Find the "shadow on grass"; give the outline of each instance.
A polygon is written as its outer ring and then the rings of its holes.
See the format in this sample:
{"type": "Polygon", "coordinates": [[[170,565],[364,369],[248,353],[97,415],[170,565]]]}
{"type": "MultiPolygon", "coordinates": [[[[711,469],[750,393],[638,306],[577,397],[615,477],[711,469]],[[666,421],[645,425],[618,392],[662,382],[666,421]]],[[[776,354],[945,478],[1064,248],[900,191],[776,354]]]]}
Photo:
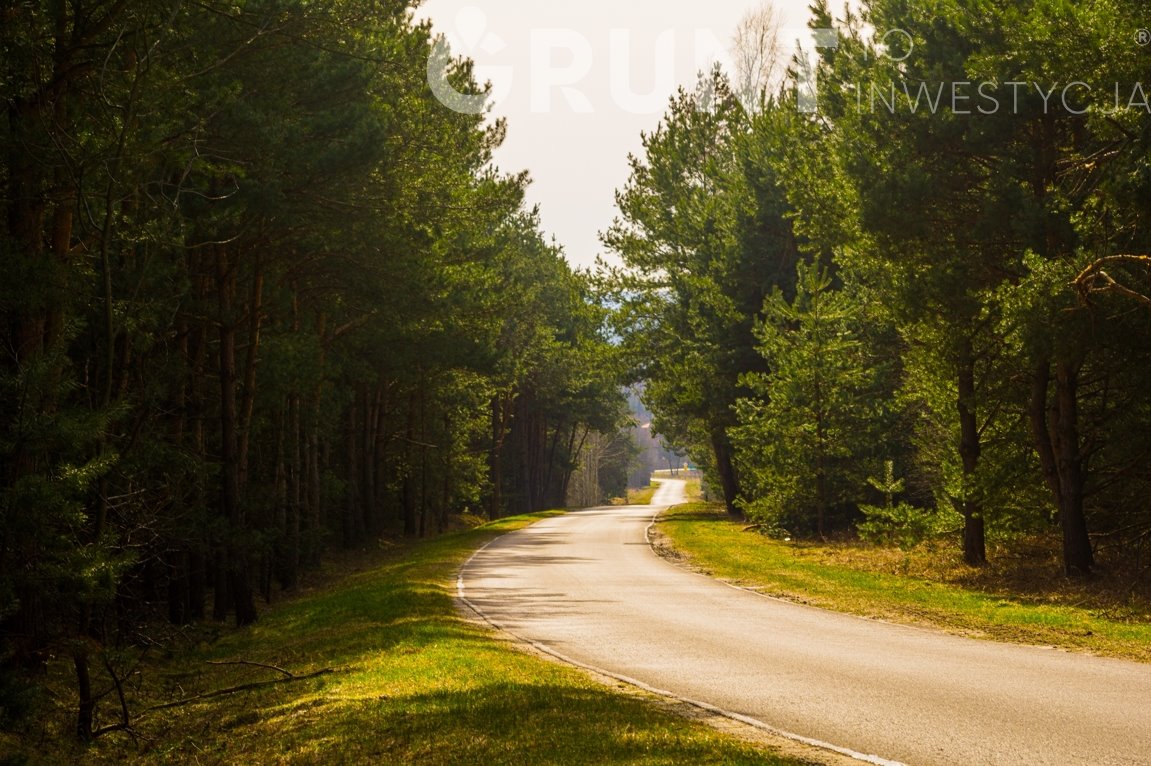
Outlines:
{"type": "Polygon", "coordinates": [[[666,714],[636,699],[610,693],[569,669],[522,654],[495,640],[474,624],[439,612],[447,598],[429,589],[402,588],[354,619],[311,633],[302,624],[320,625],[325,617],[338,618],[343,612],[326,603],[302,615],[306,624],[288,618],[277,625],[286,632],[267,649],[302,658],[340,658],[340,673],[220,699],[205,700],[168,712],[153,741],[129,758],[110,758],[104,762],[175,763],[186,762],[328,764],[560,764],[605,763],[680,764],[684,763],[779,764],[784,762],[666,714]],[[412,615],[412,602],[439,614],[412,615]]]}
{"type": "Polygon", "coordinates": [[[659,516],[658,523],[693,522],[719,522],[732,523],[732,519],[721,507],[703,502],[694,502],[678,506],[674,506],[659,516]]]}
{"type": "Polygon", "coordinates": [[[206,666],[205,661],[242,659],[284,667],[300,674],[331,666],[332,674],[189,701],[175,708],[149,713],[139,720],[140,739],[116,735],[82,753],[89,763],[494,764],[681,763],[790,764],[698,725],[691,725],[636,698],[612,693],[576,671],[520,652],[457,614],[450,575],[486,535],[466,533],[412,547],[328,589],[279,605],[252,628],[226,636],[220,643],[158,669],[163,680],[142,692],[141,707],[276,677],[269,669],[247,665],[206,666]]]}
{"type": "Polygon", "coordinates": [[[784,762],[740,744],[723,741],[708,731],[702,734],[636,700],[612,696],[602,691],[560,683],[493,683],[470,689],[350,701],[283,701],[277,705],[249,710],[220,723],[214,737],[190,739],[180,747],[152,755],[160,761],[180,761],[194,756],[226,763],[271,762],[302,764],[367,763],[472,764],[780,764],[784,762]]]}

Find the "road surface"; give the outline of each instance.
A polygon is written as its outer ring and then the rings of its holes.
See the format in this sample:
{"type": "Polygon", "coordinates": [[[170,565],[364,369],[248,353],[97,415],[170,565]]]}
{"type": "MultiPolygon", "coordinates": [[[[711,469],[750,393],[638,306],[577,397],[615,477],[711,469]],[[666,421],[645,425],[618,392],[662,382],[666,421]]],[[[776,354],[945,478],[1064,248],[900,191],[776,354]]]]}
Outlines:
{"type": "Polygon", "coordinates": [[[651,505],[589,509],[550,519],[492,542],[460,570],[460,596],[490,623],[558,657],[756,721],[790,736],[828,745],[873,762],[915,765],[1151,766],[1151,665],[1072,654],[1053,649],[986,642],[848,616],[768,598],[684,570],[652,553],[644,534],[656,511],[682,500],[683,482],[672,480],[663,484],[651,505]]]}

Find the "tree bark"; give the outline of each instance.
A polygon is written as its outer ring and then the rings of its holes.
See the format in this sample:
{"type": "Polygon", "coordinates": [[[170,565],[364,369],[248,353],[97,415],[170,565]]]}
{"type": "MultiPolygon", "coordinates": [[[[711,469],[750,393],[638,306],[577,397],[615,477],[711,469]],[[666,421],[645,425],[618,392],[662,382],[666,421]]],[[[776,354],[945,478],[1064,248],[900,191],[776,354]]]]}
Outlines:
{"type": "Polygon", "coordinates": [[[488,504],[488,520],[496,520],[503,515],[504,497],[503,499],[504,450],[508,429],[509,412],[515,395],[512,390],[492,398],[491,409],[492,443],[489,452],[489,472],[491,484],[491,491],[488,504]]]}
{"type": "Polygon", "coordinates": [[[92,740],[94,716],[96,700],[93,696],[90,675],[88,654],[86,648],[76,648],[72,654],[73,663],[77,681],[78,699],[76,729],[77,736],[81,741],[88,742],[92,740]]]}
{"type": "Polygon", "coordinates": [[[1078,369],[1076,364],[1064,361],[1056,362],[1054,402],[1050,400],[1051,362],[1046,358],[1038,361],[1033,371],[1032,393],[1029,409],[1032,435],[1045,480],[1056,504],[1061,533],[1064,571],[1067,577],[1088,576],[1094,567],[1094,560],[1084,508],[1085,481],[1078,423],[1078,369]]]}
{"type": "Polygon", "coordinates": [[[959,509],[964,519],[963,548],[965,562],[971,566],[981,566],[987,563],[986,553],[985,526],[982,503],[971,495],[981,450],[976,407],[976,395],[973,342],[966,336],[960,343],[958,363],[958,388],[957,407],[960,425],[960,441],[959,450],[964,478],[964,494],[959,503],[959,509]]]}
{"type": "Polygon", "coordinates": [[[739,486],[733,460],[733,449],[725,432],[719,430],[712,433],[712,447],[716,465],[716,470],[720,483],[726,509],[729,516],[734,519],[743,520],[745,515],[738,509],[737,502],[739,494],[739,486]]]}
{"type": "Polygon", "coordinates": [[[256,376],[261,336],[263,313],[263,296],[264,276],[258,255],[253,266],[252,283],[248,318],[249,330],[240,412],[238,455],[238,484],[242,487],[247,485],[249,459],[249,445],[254,413],[256,388],[256,376]]]}
{"type": "Polygon", "coordinates": [[[1095,564],[1084,509],[1084,495],[1085,481],[1080,443],[1079,424],[1077,401],[1079,365],[1061,360],[1056,365],[1056,396],[1059,419],[1057,428],[1058,438],[1057,465],[1060,478],[1059,504],[1065,574],[1069,577],[1089,576],[1095,564]]]}
{"type": "Polygon", "coordinates": [[[416,434],[419,400],[419,394],[418,390],[413,390],[410,395],[408,405],[408,414],[406,430],[406,441],[404,473],[402,485],[402,510],[403,532],[405,536],[411,537],[417,535],[419,530],[415,483],[415,450],[416,434]]]}
{"type": "Polygon", "coordinates": [[[1052,493],[1058,508],[1061,492],[1058,465],[1052,441],[1047,413],[1051,372],[1051,359],[1044,358],[1035,364],[1032,373],[1032,388],[1029,406],[1029,418],[1034,446],[1040,461],[1041,470],[1045,481],[1052,493]]]}
{"type": "Polygon", "coordinates": [[[346,486],[342,530],[342,543],[344,548],[351,548],[363,535],[363,516],[360,504],[361,493],[360,486],[360,456],[358,432],[360,420],[359,395],[355,394],[347,410],[344,438],[346,486]]]}
{"type": "Polygon", "coordinates": [[[240,500],[236,382],[236,335],[233,304],[234,274],[225,251],[220,247],[216,254],[217,297],[219,310],[219,357],[221,448],[221,484],[220,493],[222,513],[229,523],[229,539],[225,546],[225,579],[238,626],[250,625],[257,618],[253,591],[248,580],[244,545],[236,539],[245,528],[244,512],[240,500]]]}
{"type": "Polygon", "coordinates": [[[300,405],[300,396],[296,392],[289,395],[288,410],[288,422],[290,445],[288,497],[287,498],[287,534],[288,548],[285,564],[286,580],[290,583],[289,587],[294,588],[297,583],[301,562],[301,519],[303,511],[303,489],[305,485],[304,437],[301,426],[300,405]]]}

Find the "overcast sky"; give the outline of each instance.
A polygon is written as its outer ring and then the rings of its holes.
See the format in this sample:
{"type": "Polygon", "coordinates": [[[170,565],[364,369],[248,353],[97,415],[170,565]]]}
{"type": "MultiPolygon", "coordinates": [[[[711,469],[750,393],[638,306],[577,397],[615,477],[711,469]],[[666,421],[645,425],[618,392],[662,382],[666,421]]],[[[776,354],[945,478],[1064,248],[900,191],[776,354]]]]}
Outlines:
{"type": "MultiPolygon", "coordinates": [[[[476,62],[478,79],[492,81],[496,92],[493,114],[508,119],[508,136],[495,161],[506,172],[530,171],[529,203],[540,207],[543,230],[563,245],[569,261],[576,266],[591,266],[602,250],[597,234],[609,226],[615,214],[614,192],[628,180],[627,155],[642,151],[641,133],[656,127],[676,86],[695,83],[695,73],[728,54],[735,29],[746,12],[761,5],[761,0],[714,0],[686,2],[640,0],[426,0],[417,17],[431,19],[437,32],[448,36],[454,55],[466,55],[476,62]]],[[[806,27],[808,0],[777,0],[774,5],[784,18],[786,44],[790,46],[806,27]]]]}

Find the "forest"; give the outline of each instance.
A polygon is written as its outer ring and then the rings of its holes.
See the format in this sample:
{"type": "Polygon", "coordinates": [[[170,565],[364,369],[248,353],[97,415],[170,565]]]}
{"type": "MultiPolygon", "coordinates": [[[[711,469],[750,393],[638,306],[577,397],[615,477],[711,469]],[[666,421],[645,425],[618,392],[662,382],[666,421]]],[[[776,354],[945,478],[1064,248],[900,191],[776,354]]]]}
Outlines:
{"type": "MultiPolygon", "coordinates": [[[[434,39],[404,0],[197,2],[4,2],[0,27],[4,214],[0,240],[0,663],[0,719],[16,715],[24,682],[53,658],[73,666],[79,738],[105,734],[92,710],[130,672],[111,649],[164,643],[165,629],[207,619],[252,624],[261,604],[295,588],[327,551],[375,545],[381,537],[431,535],[469,518],[493,518],[563,506],[583,442],[614,437],[627,416],[620,374],[587,278],[572,271],[524,202],[527,173],[505,174],[491,162],[505,126],[443,108],[426,85],[434,39]]],[[[447,64],[455,90],[484,97],[466,60],[447,64]]]]}
{"type": "MultiPolygon", "coordinates": [[[[643,376],[656,427],[706,468],[730,513],[781,537],[859,536],[883,544],[913,546],[927,539],[953,539],[967,565],[985,565],[991,548],[1023,539],[1056,541],[1064,566],[1050,576],[1089,577],[1098,565],[1124,565],[1146,587],[1151,561],[1151,116],[1146,80],[1151,73],[1145,6],[1132,0],[1017,0],[1013,2],[869,0],[854,14],[817,2],[812,9],[815,47],[791,58],[783,87],[765,86],[763,63],[778,59],[769,35],[745,33],[741,72],[705,74],[695,89],[681,89],[617,194],[619,217],[601,240],[623,262],[605,281],[620,306],[614,318],[628,362],[643,376]]],[[[750,18],[744,32],[770,27],[771,15],[750,18]]]]}
{"type": "MultiPolygon", "coordinates": [[[[978,568],[1019,541],[1044,541],[1060,554],[1050,578],[1086,579],[1103,567],[1123,567],[1146,590],[1151,569],[1151,49],[1138,35],[1150,21],[1141,0],[864,0],[855,12],[814,3],[815,50],[801,50],[771,76],[769,49],[748,50],[740,71],[711,70],[673,98],[617,193],[618,218],[600,237],[610,256],[595,274],[573,270],[524,199],[530,175],[492,162],[506,125],[444,107],[427,84],[437,40],[410,0],[18,0],[0,5],[4,112],[0,128],[0,676],[0,729],[16,724],[48,663],[67,663],[76,737],[87,742],[127,725],[96,710],[116,705],[138,654],[167,643],[181,626],[209,621],[246,626],[338,551],[439,534],[456,526],[597,500],[627,473],[628,386],[639,383],[656,432],[699,467],[731,516],[779,538],[853,538],[902,548],[942,539],[944,552],[978,568]]],[[[464,97],[488,94],[466,57],[446,62],[449,84],[464,97]]]]}

